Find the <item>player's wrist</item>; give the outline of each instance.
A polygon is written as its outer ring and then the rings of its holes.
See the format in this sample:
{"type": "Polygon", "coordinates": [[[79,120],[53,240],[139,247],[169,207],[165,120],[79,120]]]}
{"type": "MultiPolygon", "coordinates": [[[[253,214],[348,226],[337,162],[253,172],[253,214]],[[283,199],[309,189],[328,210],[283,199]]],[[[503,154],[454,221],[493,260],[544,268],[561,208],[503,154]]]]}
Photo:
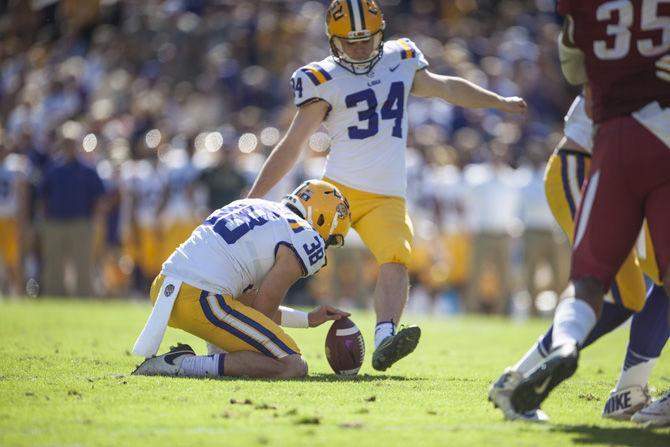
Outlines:
{"type": "Polygon", "coordinates": [[[310,315],[306,312],[301,311],[294,309],[286,307],[280,306],[279,310],[281,311],[281,326],[285,327],[300,328],[306,328],[311,327],[310,315]]]}

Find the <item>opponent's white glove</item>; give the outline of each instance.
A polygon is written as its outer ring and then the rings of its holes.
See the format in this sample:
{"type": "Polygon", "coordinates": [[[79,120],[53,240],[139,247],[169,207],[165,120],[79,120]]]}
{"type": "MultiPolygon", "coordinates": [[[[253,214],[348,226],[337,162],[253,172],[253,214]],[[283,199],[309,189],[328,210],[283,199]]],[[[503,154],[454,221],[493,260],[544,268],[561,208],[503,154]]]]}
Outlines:
{"type": "Polygon", "coordinates": [[[659,79],[670,82],[670,54],[662,57],[657,60],[655,64],[656,68],[657,68],[656,75],[659,79]]]}

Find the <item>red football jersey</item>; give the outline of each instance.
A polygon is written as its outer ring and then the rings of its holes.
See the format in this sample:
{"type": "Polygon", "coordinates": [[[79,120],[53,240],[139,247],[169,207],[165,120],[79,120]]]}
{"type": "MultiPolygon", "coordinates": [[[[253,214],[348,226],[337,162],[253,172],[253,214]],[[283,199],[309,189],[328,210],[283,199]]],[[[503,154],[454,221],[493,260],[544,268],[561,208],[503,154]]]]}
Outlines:
{"type": "Polygon", "coordinates": [[[557,10],[560,15],[570,15],[574,22],[574,44],[585,53],[585,66],[593,96],[593,119],[598,123],[616,116],[628,115],[652,101],[658,101],[665,106],[670,106],[670,82],[663,81],[656,76],[655,62],[664,55],[670,54],[670,0],[558,0],[557,10]]]}

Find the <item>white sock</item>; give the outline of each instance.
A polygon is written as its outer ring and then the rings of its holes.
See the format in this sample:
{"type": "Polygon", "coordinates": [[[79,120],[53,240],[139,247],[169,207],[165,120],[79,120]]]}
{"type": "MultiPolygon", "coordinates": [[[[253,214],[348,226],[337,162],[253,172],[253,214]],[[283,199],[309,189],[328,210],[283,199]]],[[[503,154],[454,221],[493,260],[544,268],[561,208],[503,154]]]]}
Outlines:
{"type": "Polygon", "coordinates": [[[215,377],[224,375],[223,367],[225,356],[225,354],[214,354],[216,355],[200,356],[187,356],[182,362],[179,375],[190,377],[215,377]]]}
{"type": "Polygon", "coordinates": [[[569,298],[562,301],[557,307],[555,311],[552,346],[552,350],[557,348],[566,344],[572,344],[581,345],[596,324],[596,315],[593,309],[586,301],[575,298],[569,298]]]}
{"type": "Polygon", "coordinates": [[[226,351],[216,345],[215,345],[208,342],[206,343],[207,349],[207,354],[210,355],[215,354],[226,353],[226,351]]]}
{"type": "Polygon", "coordinates": [[[384,321],[386,322],[381,322],[376,325],[375,334],[375,349],[380,345],[383,340],[390,336],[395,335],[395,324],[391,321],[384,321]]]}
{"type": "Polygon", "coordinates": [[[545,357],[541,351],[540,343],[538,340],[528,351],[519,361],[519,362],[512,367],[512,370],[520,373],[525,374],[531,370],[539,364],[545,357]]]}
{"type": "Polygon", "coordinates": [[[636,365],[628,367],[629,368],[624,367],[620,375],[619,380],[616,386],[616,390],[621,390],[633,386],[637,386],[644,387],[647,383],[658,358],[651,358],[646,361],[644,361],[636,365]]]}

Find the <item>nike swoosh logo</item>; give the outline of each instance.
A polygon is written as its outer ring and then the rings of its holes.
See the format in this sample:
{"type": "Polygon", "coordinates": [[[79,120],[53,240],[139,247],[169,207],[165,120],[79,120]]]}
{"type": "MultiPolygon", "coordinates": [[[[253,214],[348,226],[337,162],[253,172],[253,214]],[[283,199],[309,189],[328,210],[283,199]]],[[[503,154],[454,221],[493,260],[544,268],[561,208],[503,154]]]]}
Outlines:
{"type": "Polygon", "coordinates": [[[540,386],[536,386],[534,387],[534,391],[538,394],[543,394],[546,389],[547,388],[552,377],[550,376],[546,378],[546,379],[540,386]]]}
{"type": "Polygon", "coordinates": [[[392,72],[393,72],[401,65],[399,64],[395,65],[397,66],[391,67],[388,69],[392,72]]]}
{"type": "Polygon", "coordinates": [[[179,357],[187,353],[189,353],[189,351],[178,351],[166,355],[165,358],[166,363],[171,364],[169,365],[174,365],[174,360],[179,357]]]}

